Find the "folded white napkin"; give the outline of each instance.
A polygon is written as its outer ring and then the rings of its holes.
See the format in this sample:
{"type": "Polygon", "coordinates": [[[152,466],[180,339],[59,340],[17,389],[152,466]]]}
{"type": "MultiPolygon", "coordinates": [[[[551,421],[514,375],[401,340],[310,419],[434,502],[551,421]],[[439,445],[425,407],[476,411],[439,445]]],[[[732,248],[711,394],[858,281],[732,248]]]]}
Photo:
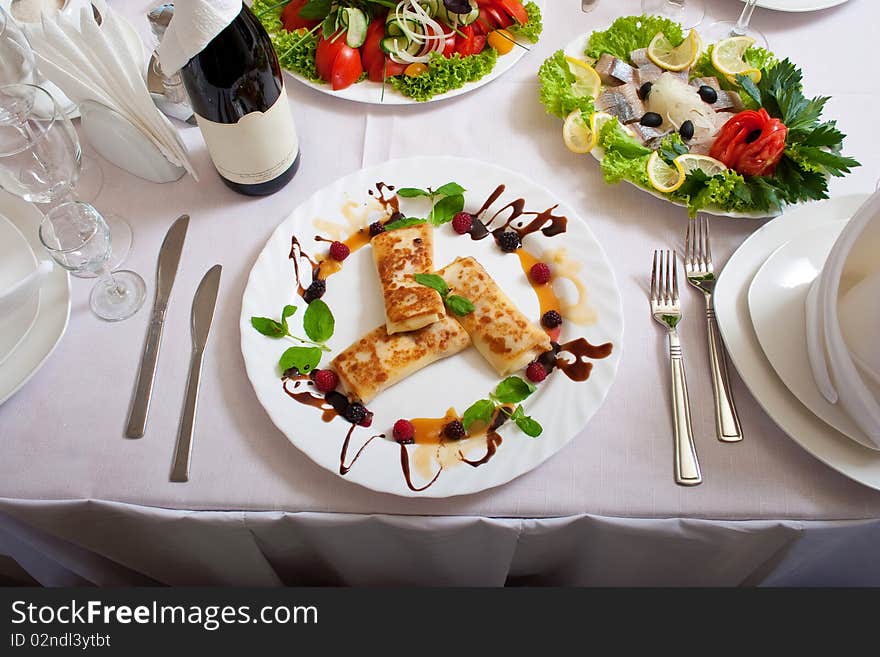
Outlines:
{"type": "Polygon", "coordinates": [[[162,71],[167,76],[173,75],[193,57],[200,52],[224,29],[229,26],[242,10],[242,0],[174,0],[174,14],[157,50],[162,71]]]}
{"type": "Polygon", "coordinates": [[[880,192],[876,192],[855,213],[839,236],[810,291],[806,308],[809,359],[816,383],[829,402],[839,404],[870,439],[880,448],[880,350],[876,342],[880,326],[880,207],[880,192]]]}
{"type": "Polygon", "coordinates": [[[98,24],[90,6],[82,9],[78,17],[44,15],[41,25],[31,25],[26,28],[30,42],[38,58],[38,65],[42,74],[61,89],[72,100],[78,104],[85,100],[91,100],[111,108],[120,114],[150,140],[171,163],[183,167],[196,179],[196,174],[189,159],[186,147],[168,119],[155,105],[149,93],[144,76],[143,51],[137,52],[127,38],[123,24],[125,20],[103,0],[92,0],[101,15],[101,25],[98,24]]]}

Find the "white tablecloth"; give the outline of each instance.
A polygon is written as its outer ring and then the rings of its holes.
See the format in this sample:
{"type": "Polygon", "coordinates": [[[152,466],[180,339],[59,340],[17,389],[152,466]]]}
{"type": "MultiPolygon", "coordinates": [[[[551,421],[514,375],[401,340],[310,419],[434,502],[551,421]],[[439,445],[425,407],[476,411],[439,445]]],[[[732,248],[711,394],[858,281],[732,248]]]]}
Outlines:
{"type": "MultiPolygon", "coordinates": [[[[605,186],[595,164],[564,149],[558,120],[546,115],[537,98],[536,70],[544,59],[580,33],[608,24],[616,15],[638,12],[639,2],[602,0],[593,14],[581,14],[577,0],[548,0],[543,38],[511,72],[485,88],[448,102],[401,108],[365,106],[336,100],[289,80],[287,87],[302,140],[302,168],[293,182],[276,196],[253,200],[231,193],[216,177],[197,129],[181,127],[202,179],[154,186],[102,162],[106,182],[97,207],[126,215],[135,230],[135,244],[126,266],[142,273],[152,293],[157,252],[168,225],[183,211],[193,216],[167,322],[146,439],[127,441],[122,435],[149,316],[148,308],[119,325],[100,322],[88,310],[90,282],[74,279],[71,324],[57,351],[30,383],[0,409],[0,550],[47,584],[62,581],[61,571],[104,584],[140,577],[170,583],[305,581],[309,563],[334,581],[365,582],[382,578],[350,553],[362,543],[374,554],[392,544],[408,553],[413,572],[432,558],[433,545],[456,544],[467,527],[468,541],[510,577],[546,576],[551,581],[637,582],[621,568],[603,573],[596,565],[612,558],[631,565],[653,559],[632,572],[648,580],[691,583],[682,566],[670,572],[667,560],[685,565],[701,556],[705,583],[769,582],[765,569],[811,534],[859,548],[858,539],[876,535],[880,493],[850,481],[808,455],[774,425],[734,374],[734,387],[747,438],[739,445],[722,444],[715,439],[703,322],[684,322],[682,333],[688,361],[694,424],[705,482],[697,488],[678,488],[672,479],[672,446],[663,334],[647,315],[646,284],[652,249],[683,244],[684,212],[625,186],[605,186]],[[626,326],[621,369],[605,405],[578,438],[544,465],[503,487],[475,495],[444,500],[405,499],[370,492],[312,464],[277,431],[261,409],[244,374],[238,329],[241,295],[253,261],[275,226],[315,189],[361,167],[416,154],[453,154],[491,161],[525,171],[578,208],[611,255],[623,298],[626,326]],[[224,268],[219,304],[206,359],[190,484],[167,482],[189,361],[189,300],[203,272],[218,261],[224,268]],[[289,577],[237,565],[235,545],[288,567],[289,577]],[[717,557],[739,550],[749,557],[726,572],[717,557]],[[565,526],[565,549],[538,538],[565,526]],[[760,550],[745,550],[740,538],[761,534],[760,550]],[[187,538],[167,536],[180,527],[187,538]],[[143,544],[156,544],[148,559],[143,544]]],[[[863,27],[880,21],[880,5],[853,0],[837,8],[800,15],[757,10],[753,18],[779,55],[790,55],[806,72],[806,92],[833,96],[826,111],[849,136],[845,149],[864,164],[849,177],[831,182],[832,194],[870,191],[880,171],[875,114],[880,102],[880,79],[844,62],[873,62],[874,48],[863,27]]],[[[713,221],[713,251],[721,262],[759,224],[747,221],[713,221]]],[[[146,37],[146,0],[116,2],[146,37]]],[[[742,5],[732,0],[708,1],[711,16],[734,16],[742,5]]],[[[701,299],[685,292],[685,310],[699,314],[701,299]]],[[[818,550],[835,569],[843,552],[818,550]]],[[[880,562],[874,569],[866,578],[880,584],[880,562]]],[[[497,583],[505,578],[488,574],[477,581],[497,583]]]]}

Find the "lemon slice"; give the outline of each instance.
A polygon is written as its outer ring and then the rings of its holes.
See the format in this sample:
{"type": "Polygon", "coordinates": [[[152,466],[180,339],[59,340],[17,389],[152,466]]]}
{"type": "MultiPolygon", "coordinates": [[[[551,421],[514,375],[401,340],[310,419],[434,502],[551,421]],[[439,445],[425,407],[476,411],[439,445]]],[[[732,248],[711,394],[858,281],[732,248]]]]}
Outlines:
{"type": "Polygon", "coordinates": [[[576,79],[572,86],[573,93],[579,97],[587,96],[595,98],[599,95],[602,84],[600,77],[590,64],[583,60],[568,56],[565,58],[573,75],[576,79]]]}
{"type": "Polygon", "coordinates": [[[648,160],[647,167],[647,175],[652,186],[659,192],[668,193],[675,191],[685,182],[685,174],[680,165],[670,166],[660,157],[659,153],[655,151],[648,160]]]}
{"type": "Polygon", "coordinates": [[[699,55],[703,43],[695,30],[691,30],[687,38],[678,46],[674,47],[662,32],[658,33],[652,40],[647,50],[647,56],[653,63],[662,68],[671,71],[681,71],[693,65],[699,55]]]}
{"type": "Polygon", "coordinates": [[[713,49],[711,58],[713,66],[720,72],[726,76],[730,82],[736,82],[736,75],[741,74],[749,77],[757,84],[761,78],[761,71],[749,65],[744,59],[745,52],[756,42],[752,37],[744,36],[726,38],[716,43],[713,49]]]}
{"type": "Polygon", "coordinates": [[[575,110],[567,116],[563,126],[563,138],[566,146],[571,152],[579,154],[585,154],[590,152],[596,143],[598,133],[591,128],[584,119],[582,110],[575,110]]]}
{"type": "Polygon", "coordinates": [[[704,172],[707,176],[712,177],[727,170],[727,166],[718,160],[708,156],[688,153],[678,156],[674,161],[676,166],[686,175],[698,169],[704,172]]]}

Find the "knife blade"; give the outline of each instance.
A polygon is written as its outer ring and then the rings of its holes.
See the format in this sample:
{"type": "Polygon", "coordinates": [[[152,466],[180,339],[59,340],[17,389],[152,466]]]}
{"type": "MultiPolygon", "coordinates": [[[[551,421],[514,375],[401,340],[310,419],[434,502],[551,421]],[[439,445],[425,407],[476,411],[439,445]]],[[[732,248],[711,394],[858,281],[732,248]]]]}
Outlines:
{"type": "Polygon", "coordinates": [[[170,227],[161,246],[158,259],[155,300],[141,361],[128,423],[125,434],[128,438],[137,439],[144,436],[152,392],[166,311],[177,272],[189,221],[189,215],[183,213],[170,227]]]}
{"type": "Polygon", "coordinates": [[[186,393],[170,480],[174,482],[184,482],[188,481],[190,459],[204,353],[213,319],[219,289],[222,267],[218,264],[211,268],[203,277],[194,296],[191,321],[192,341],[192,355],[186,393]]]}

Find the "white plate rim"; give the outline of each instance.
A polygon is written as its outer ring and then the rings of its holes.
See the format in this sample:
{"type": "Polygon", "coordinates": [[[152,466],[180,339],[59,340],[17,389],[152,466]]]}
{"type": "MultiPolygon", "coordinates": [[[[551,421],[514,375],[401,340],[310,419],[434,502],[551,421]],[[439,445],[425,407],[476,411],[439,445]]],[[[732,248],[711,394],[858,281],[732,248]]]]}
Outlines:
{"type": "MultiPolygon", "coordinates": [[[[774,217],[779,215],[756,212],[748,213],[733,213],[714,208],[703,208],[699,212],[717,216],[745,219],[765,219],[774,217]]],[[[591,33],[582,33],[566,45],[563,50],[568,56],[582,57],[588,43],[591,33]]],[[[646,189],[627,179],[625,182],[642,192],[646,193],[668,204],[686,209],[686,205],[680,202],[670,200],[654,190],[646,189]]],[[[601,162],[601,156],[594,150],[590,153],[597,162],[601,162]]],[[[597,28],[597,30],[606,29],[609,25],[604,28],[597,28]]],[[[603,179],[602,184],[608,184],[603,179]]]]}
{"type": "MultiPolygon", "coordinates": [[[[356,103],[383,106],[421,106],[454,98],[469,93],[489,84],[516,66],[527,53],[524,49],[518,47],[506,55],[500,55],[493,70],[481,79],[467,83],[463,86],[435,96],[425,101],[419,101],[398,93],[394,88],[386,84],[384,99],[381,98],[382,84],[365,80],[339,91],[335,91],[327,84],[313,81],[282,67],[283,71],[294,80],[312,89],[333,97],[356,103]]],[[[537,4],[541,10],[543,22],[546,28],[546,0],[530,0],[537,4]]],[[[530,50],[538,46],[545,33],[541,34],[538,43],[528,45],[530,50]]]]}
{"type": "MultiPolygon", "coordinates": [[[[809,240],[816,240],[816,236],[830,238],[827,242],[826,258],[837,236],[846,224],[846,221],[826,223],[801,233],[775,250],[762,265],[749,285],[748,300],[751,319],[757,338],[767,359],[779,377],[800,402],[822,421],[846,436],[869,449],[880,450],[880,446],[875,446],[870,440],[846,415],[841,408],[827,402],[813,382],[812,373],[809,369],[805,325],[792,326],[793,322],[784,322],[779,328],[792,340],[797,333],[797,344],[803,343],[803,362],[807,365],[803,377],[807,385],[814,387],[815,401],[822,406],[818,409],[808,402],[801,393],[794,389],[786,382],[792,380],[792,374],[786,371],[780,371],[781,365],[778,358],[771,355],[767,338],[768,327],[756,317],[756,307],[770,304],[772,271],[781,264],[781,259],[790,259],[789,250],[801,247],[801,256],[809,247],[802,247],[809,240]]],[[[800,286],[805,289],[784,293],[805,302],[810,283],[800,286]]],[[[777,285],[772,290],[772,294],[779,295],[779,290],[777,285]]],[[[784,318],[788,313],[781,313],[784,318]]]]}
{"type": "MultiPolygon", "coordinates": [[[[821,0],[817,2],[816,0],[795,0],[802,3],[798,6],[790,0],[757,0],[756,6],[770,10],[791,13],[801,13],[822,10],[835,7],[845,3],[849,0],[821,0]]],[[[739,0],[744,3],[747,0],[739,0]]]]}
{"type": "Polygon", "coordinates": [[[835,211],[849,217],[868,198],[869,194],[850,194],[791,208],[776,219],[763,225],[747,238],[726,263],[719,277],[715,293],[715,311],[722,337],[737,371],[757,402],[774,422],[797,444],[819,461],[848,478],[869,488],[880,490],[880,454],[856,443],[819,420],[787,389],[765,359],[752,327],[745,295],[755,272],[771,253],[789,238],[790,231],[804,230],[828,221],[828,215],[835,211]]]}
{"type": "MultiPolygon", "coordinates": [[[[40,296],[39,291],[36,297],[31,303],[31,309],[26,311],[29,318],[27,325],[23,331],[6,354],[0,354],[0,367],[11,356],[28,334],[36,322],[40,307],[40,296]]],[[[37,268],[38,262],[36,256],[31,245],[18,226],[0,212],[0,222],[9,226],[12,231],[14,231],[27,246],[33,268],[37,268]]]]}
{"type": "MultiPolygon", "coordinates": [[[[53,353],[67,329],[71,308],[70,281],[68,273],[56,263],[40,290],[41,301],[35,324],[0,369],[0,406],[24,386],[36,373],[53,353]],[[4,378],[13,366],[17,366],[19,373],[7,386],[3,384],[4,378]]],[[[0,190],[0,211],[19,229],[35,250],[40,248],[36,232],[39,221],[39,212],[33,205],[0,190]]]]}
{"type": "MultiPolygon", "coordinates": [[[[391,486],[385,484],[377,485],[362,477],[355,468],[342,478],[375,491],[406,497],[427,498],[442,498],[481,492],[506,483],[536,468],[582,433],[584,428],[603,404],[616,378],[623,352],[624,319],[622,301],[615,274],[606,253],[588,225],[565,199],[528,179],[522,174],[485,161],[449,156],[418,156],[393,160],[346,176],[315,192],[287,216],[274,230],[250,271],[243,296],[240,324],[242,352],[248,377],[261,404],[279,431],[301,452],[323,468],[338,476],[338,458],[332,467],[323,462],[310,450],[303,447],[284,428],[282,413],[289,415],[291,407],[288,400],[276,410],[270,400],[265,399],[262,390],[265,386],[266,370],[263,364],[252,363],[248,341],[253,339],[254,330],[250,325],[247,299],[253,286],[257,286],[257,269],[271,245],[281,236],[289,245],[290,227],[298,208],[310,206],[321,195],[332,189],[340,188],[357,180],[387,180],[389,167],[398,167],[404,171],[427,170],[438,161],[457,170],[465,165],[474,166],[522,183],[556,200],[571,223],[577,222],[585,237],[595,248],[592,259],[594,267],[597,260],[604,264],[605,311],[609,313],[608,323],[615,334],[606,339],[614,342],[614,350],[609,358],[599,362],[605,363],[604,386],[591,394],[595,399],[595,406],[573,432],[554,445],[552,449],[547,448],[538,460],[523,468],[513,467],[506,476],[496,478],[489,484],[473,484],[449,490],[449,486],[434,485],[421,492],[413,492],[405,485],[396,460],[394,464],[396,474],[391,486]]],[[[274,395],[281,388],[273,377],[274,395]]],[[[600,286],[589,286],[592,299],[594,290],[600,286]]],[[[478,475],[469,482],[479,482],[482,476],[478,475]]],[[[549,433],[545,421],[545,435],[549,433]]]]}

